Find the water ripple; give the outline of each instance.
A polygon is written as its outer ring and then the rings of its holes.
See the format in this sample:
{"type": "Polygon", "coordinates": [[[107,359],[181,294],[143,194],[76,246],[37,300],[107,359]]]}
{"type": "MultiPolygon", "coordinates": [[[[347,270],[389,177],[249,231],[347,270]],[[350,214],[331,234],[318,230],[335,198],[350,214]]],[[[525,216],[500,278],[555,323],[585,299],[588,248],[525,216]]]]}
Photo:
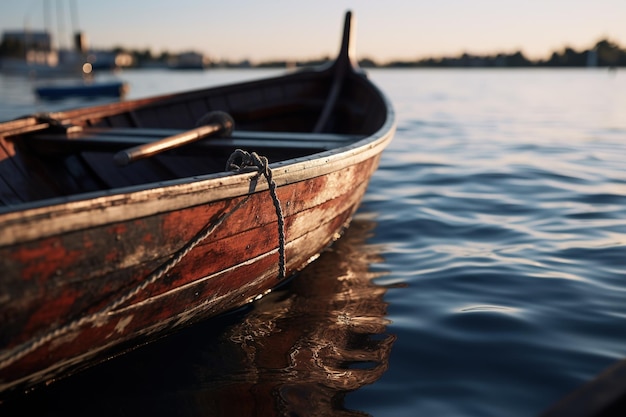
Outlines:
{"type": "Polygon", "coordinates": [[[626,89],[626,77],[608,77],[598,72],[557,72],[420,71],[375,74],[397,104],[399,123],[398,136],[384,155],[362,209],[378,213],[379,230],[374,240],[385,245],[383,266],[392,272],[385,280],[407,283],[407,287],[388,291],[390,329],[397,334],[388,371],[381,381],[354,394],[353,400],[368,405],[368,413],[385,415],[533,416],[626,353],[626,261],[626,169],[622,160],[626,152],[626,97],[616,92],[626,89]],[[581,95],[579,88],[611,95],[610,101],[593,94],[581,95]]]}

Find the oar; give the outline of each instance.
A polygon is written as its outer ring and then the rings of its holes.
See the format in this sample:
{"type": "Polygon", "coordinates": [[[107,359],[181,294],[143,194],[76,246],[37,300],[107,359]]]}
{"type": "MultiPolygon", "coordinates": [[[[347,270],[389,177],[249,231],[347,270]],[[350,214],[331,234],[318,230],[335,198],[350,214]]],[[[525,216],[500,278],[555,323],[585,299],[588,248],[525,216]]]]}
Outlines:
{"type": "Polygon", "coordinates": [[[234,122],[231,116],[224,112],[218,111],[207,113],[198,122],[198,127],[182,133],[167,137],[157,141],[137,146],[117,152],[114,156],[114,160],[117,165],[123,166],[135,161],[152,156],[156,154],[188,144],[210,136],[215,136],[226,137],[231,135],[234,127],[234,122]]]}

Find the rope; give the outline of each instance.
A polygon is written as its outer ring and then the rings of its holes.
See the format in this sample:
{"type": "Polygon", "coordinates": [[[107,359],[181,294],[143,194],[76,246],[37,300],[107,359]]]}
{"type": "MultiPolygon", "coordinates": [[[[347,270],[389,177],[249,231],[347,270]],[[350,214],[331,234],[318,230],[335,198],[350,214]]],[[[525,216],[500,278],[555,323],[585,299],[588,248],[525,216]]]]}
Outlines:
{"type": "Polygon", "coordinates": [[[285,238],[285,231],[284,218],[280,202],[277,196],[276,189],[276,184],[273,179],[273,174],[267,158],[263,156],[259,156],[256,152],[247,152],[237,148],[229,158],[226,165],[226,170],[234,170],[238,172],[244,171],[247,167],[256,167],[260,175],[264,175],[268,183],[269,191],[276,211],[278,226],[278,233],[279,245],[278,249],[279,257],[279,273],[278,280],[284,279],[286,275],[285,238]],[[235,164],[238,160],[242,161],[239,164],[235,164]]]}
{"type": "Polygon", "coordinates": [[[229,212],[223,214],[213,223],[207,224],[193,239],[188,242],[168,261],[151,273],[145,281],[130,290],[125,294],[98,311],[92,314],[73,321],[65,325],[13,349],[9,354],[3,355],[4,357],[0,362],[0,369],[4,369],[45,344],[72,331],[76,330],[85,324],[98,322],[115,309],[143,290],[163,277],[187,255],[192,250],[200,243],[213,233],[214,230],[219,226],[245,203],[249,197],[248,196],[233,207],[229,212]]]}
{"type": "MultiPolygon", "coordinates": [[[[76,320],[14,348],[9,352],[1,356],[0,363],[0,369],[4,369],[49,342],[90,323],[95,323],[103,319],[112,311],[163,277],[199,244],[206,239],[250,198],[250,193],[229,211],[218,217],[215,222],[209,223],[192,239],[179,249],[174,256],[151,273],[146,280],[123,295],[96,312],[76,320]]],[[[255,153],[250,154],[244,151],[237,149],[230,157],[227,164],[227,170],[233,167],[239,172],[249,166],[256,166],[259,170],[259,175],[263,174],[267,179],[278,218],[279,230],[279,279],[283,279],[285,275],[285,246],[284,221],[281,206],[276,194],[276,185],[272,178],[272,172],[265,157],[260,157],[255,153]],[[234,162],[239,157],[242,161],[238,167],[234,162]]]]}

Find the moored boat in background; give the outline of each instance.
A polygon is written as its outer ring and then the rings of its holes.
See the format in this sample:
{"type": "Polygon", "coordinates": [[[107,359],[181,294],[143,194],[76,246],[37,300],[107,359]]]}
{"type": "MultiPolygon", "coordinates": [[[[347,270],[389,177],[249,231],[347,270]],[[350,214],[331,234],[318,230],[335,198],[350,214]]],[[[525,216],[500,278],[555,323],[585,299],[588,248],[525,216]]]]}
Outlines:
{"type": "Polygon", "coordinates": [[[114,80],[102,82],[86,81],[78,83],[64,83],[48,84],[35,87],[35,93],[39,98],[49,100],[59,100],[71,97],[93,98],[94,97],[108,97],[119,98],[124,96],[128,90],[128,86],[125,82],[114,80]]]}

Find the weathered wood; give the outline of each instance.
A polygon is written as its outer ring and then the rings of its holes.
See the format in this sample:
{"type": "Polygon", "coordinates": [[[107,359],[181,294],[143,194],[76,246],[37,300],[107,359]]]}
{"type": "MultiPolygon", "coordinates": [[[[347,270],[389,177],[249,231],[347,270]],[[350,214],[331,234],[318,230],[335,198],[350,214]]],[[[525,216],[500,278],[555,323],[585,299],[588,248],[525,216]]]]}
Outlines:
{"type": "Polygon", "coordinates": [[[299,72],[265,80],[29,117],[0,125],[0,294],[0,392],[30,386],[65,374],[88,362],[102,360],[109,348],[158,335],[249,302],[278,285],[279,224],[284,224],[287,275],[303,268],[339,236],[355,212],[396,126],[389,102],[367,78],[346,66],[340,76],[342,83],[325,123],[328,133],[312,133],[337,73],[333,67],[299,72]],[[122,147],[146,144],[193,128],[201,114],[215,110],[231,113],[239,129],[232,137],[202,141],[122,167],[115,166],[112,155],[122,147]],[[240,173],[224,172],[225,162],[236,147],[267,157],[282,215],[278,216],[267,179],[252,168],[240,173]]]}
{"type": "MultiPolygon", "coordinates": [[[[160,283],[142,293],[119,308],[119,312],[106,315],[107,322],[99,322],[98,326],[86,325],[65,341],[55,340],[39,348],[30,361],[22,361],[3,371],[3,375],[22,374],[26,370],[41,368],[52,357],[62,364],[62,357],[76,353],[78,337],[96,352],[103,347],[96,340],[121,343],[139,334],[147,334],[169,328],[174,322],[178,325],[244,304],[276,285],[277,262],[275,225],[269,224],[235,236],[227,236],[206,244],[194,251],[169,275],[167,283],[160,283]],[[237,263],[238,256],[244,256],[252,262],[237,263]],[[206,259],[214,259],[218,262],[207,263],[206,259]]],[[[156,267],[163,258],[122,267],[129,260],[125,257],[102,277],[95,276],[86,281],[81,278],[81,271],[73,271],[69,277],[63,272],[64,262],[85,254],[78,248],[66,247],[48,241],[46,245],[54,248],[58,255],[53,259],[56,263],[45,264],[29,270],[29,279],[48,289],[35,299],[27,300],[37,310],[24,312],[19,306],[24,300],[24,294],[15,294],[20,302],[15,309],[8,305],[2,312],[14,320],[24,317],[28,333],[45,332],[46,324],[40,319],[55,315],[75,317],[97,310],[100,305],[89,305],[87,295],[95,291],[113,297],[130,284],[139,284],[151,267],[156,267]],[[111,288],[112,283],[123,288],[111,288]],[[119,275],[126,278],[120,282],[119,275]]],[[[287,217],[287,246],[288,272],[293,273],[307,263],[311,254],[325,247],[350,218],[365,190],[363,185],[360,190],[344,195],[342,205],[333,200],[328,204],[287,217]],[[321,224],[318,219],[326,219],[321,224]]],[[[111,238],[122,241],[138,232],[144,237],[146,227],[136,230],[120,230],[121,234],[111,238]]],[[[33,256],[40,256],[41,250],[35,247],[26,254],[16,256],[29,264],[33,256]]],[[[237,223],[246,223],[246,212],[232,219],[236,231],[237,223]]],[[[151,255],[145,247],[133,253],[132,257],[138,254],[151,255]]],[[[25,336],[23,331],[13,339],[18,345],[25,336]]],[[[114,250],[102,254],[109,259],[118,255],[114,250]]],[[[86,274],[103,271],[89,271],[88,258],[84,263],[86,274]]],[[[228,235],[231,226],[225,225],[220,234],[228,235]]],[[[83,243],[92,248],[95,243],[83,238],[83,243]]],[[[176,220],[172,219],[176,232],[180,229],[176,220]]],[[[70,245],[79,239],[69,239],[65,244],[70,245]]]]}

